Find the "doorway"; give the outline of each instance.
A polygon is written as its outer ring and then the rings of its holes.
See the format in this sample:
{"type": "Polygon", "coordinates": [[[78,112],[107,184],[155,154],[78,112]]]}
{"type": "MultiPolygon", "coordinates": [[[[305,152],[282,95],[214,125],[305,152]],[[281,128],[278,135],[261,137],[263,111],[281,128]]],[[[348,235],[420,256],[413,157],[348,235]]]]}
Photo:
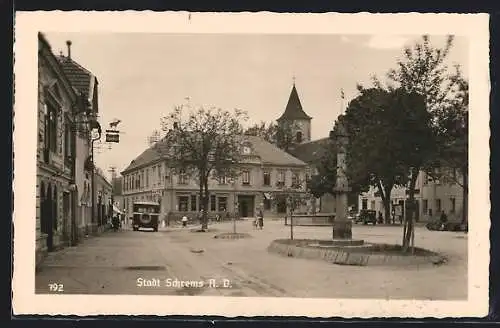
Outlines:
{"type": "Polygon", "coordinates": [[[53,207],[52,194],[52,187],[50,183],[46,191],[45,186],[43,182],[41,183],[40,200],[41,198],[40,207],[40,213],[41,215],[40,222],[42,234],[43,233],[47,235],[46,243],[47,249],[49,252],[53,250],[53,215],[52,211],[53,207]]]}
{"type": "Polygon", "coordinates": [[[287,207],[286,198],[282,197],[281,197],[277,199],[277,213],[282,214],[287,212],[287,207]]]}
{"type": "Polygon", "coordinates": [[[63,219],[63,224],[62,228],[63,234],[65,241],[69,244],[71,244],[71,239],[70,212],[70,193],[68,192],[63,192],[62,203],[63,207],[62,212],[63,216],[62,221],[63,219]]]}
{"type": "Polygon", "coordinates": [[[238,198],[239,209],[239,213],[240,217],[244,218],[247,217],[253,217],[254,215],[254,200],[255,196],[247,195],[239,195],[238,198]]]}

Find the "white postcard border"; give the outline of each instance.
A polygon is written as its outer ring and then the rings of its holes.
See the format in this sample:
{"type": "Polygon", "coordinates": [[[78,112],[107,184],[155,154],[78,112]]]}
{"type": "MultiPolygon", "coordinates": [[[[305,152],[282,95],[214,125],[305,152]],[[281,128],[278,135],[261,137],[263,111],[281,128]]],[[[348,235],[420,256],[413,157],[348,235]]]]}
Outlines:
{"type": "Polygon", "coordinates": [[[192,13],[190,20],[186,12],[155,13],[150,11],[98,12],[40,12],[17,12],[15,19],[15,67],[14,166],[14,252],[13,305],[15,314],[90,315],[102,314],[161,315],[284,316],[333,317],[456,317],[483,316],[487,314],[488,285],[490,207],[489,196],[489,49],[488,14],[478,14],[334,14],[212,13],[192,13]],[[89,32],[188,33],[219,33],[388,34],[392,35],[417,34],[455,34],[469,37],[470,105],[470,148],[469,152],[470,184],[469,212],[471,217],[468,236],[469,250],[468,301],[417,301],[332,299],[264,298],[230,298],[197,296],[35,295],[34,289],[36,185],[37,93],[37,35],[38,31],[89,32]]]}

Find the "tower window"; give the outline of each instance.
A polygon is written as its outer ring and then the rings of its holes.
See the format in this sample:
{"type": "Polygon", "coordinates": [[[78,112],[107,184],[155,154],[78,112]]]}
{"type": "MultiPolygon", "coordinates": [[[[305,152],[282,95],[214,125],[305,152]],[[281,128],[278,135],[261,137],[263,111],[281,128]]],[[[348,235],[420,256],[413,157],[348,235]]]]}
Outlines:
{"type": "Polygon", "coordinates": [[[297,131],[296,136],[296,142],[301,143],[302,141],[302,133],[301,131],[297,131]]]}

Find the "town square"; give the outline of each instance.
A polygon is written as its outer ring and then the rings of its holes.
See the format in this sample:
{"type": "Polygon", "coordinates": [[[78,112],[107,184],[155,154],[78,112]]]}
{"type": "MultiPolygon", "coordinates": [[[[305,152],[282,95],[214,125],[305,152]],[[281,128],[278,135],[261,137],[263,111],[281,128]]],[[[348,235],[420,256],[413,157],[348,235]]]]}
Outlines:
{"type": "Polygon", "coordinates": [[[469,95],[467,38],[450,35],[376,36],[364,35],[98,34],[39,32],[38,37],[38,117],[36,211],[35,288],[36,294],[162,295],[433,300],[466,300],[468,296],[469,164],[469,95]]]}

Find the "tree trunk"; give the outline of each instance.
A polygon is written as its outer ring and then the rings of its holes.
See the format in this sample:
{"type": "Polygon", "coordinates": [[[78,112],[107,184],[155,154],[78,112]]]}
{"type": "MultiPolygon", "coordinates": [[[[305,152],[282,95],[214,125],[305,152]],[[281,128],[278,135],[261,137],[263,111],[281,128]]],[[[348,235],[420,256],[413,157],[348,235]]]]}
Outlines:
{"type": "Polygon", "coordinates": [[[389,224],[391,221],[390,202],[391,204],[391,193],[393,188],[393,184],[392,183],[384,186],[384,191],[380,193],[383,194],[382,202],[383,200],[384,212],[384,219],[386,224],[389,224]]]}
{"type": "Polygon", "coordinates": [[[409,195],[408,199],[410,206],[405,206],[405,222],[405,228],[403,234],[403,244],[402,246],[403,252],[407,252],[410,246],[413,237],[412,236],[414,233],[414,220],[413,220],[415,208],[415,201],[414,197],[415,191],[415,186],[418,173],[418,170],[414,169],[411,175],[410,185],[408,189],[409,195]]]}
{"type": "Polygon", "coordinates": [[[208,210],[207,212],[208,206],[208,199],[209,201],[208,192],[208,178],[204,176],[204,181],[203,183],[204,187],[204,191],[202,199],[202,204],[203,202],[202,208],[203,212],[202,213],[202,225],[201,230],[206,231],[208,228],[208,210]]]}

